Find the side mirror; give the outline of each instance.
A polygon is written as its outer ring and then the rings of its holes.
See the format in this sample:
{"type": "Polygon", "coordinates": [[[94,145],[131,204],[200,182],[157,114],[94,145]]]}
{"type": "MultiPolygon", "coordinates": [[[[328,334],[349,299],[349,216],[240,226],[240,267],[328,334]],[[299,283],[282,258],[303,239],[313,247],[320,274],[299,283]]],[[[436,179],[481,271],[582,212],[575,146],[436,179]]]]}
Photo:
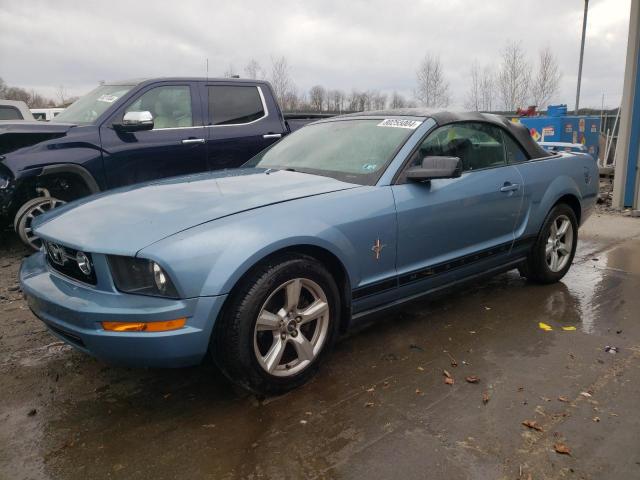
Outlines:
{"type": "Polygon", "coordinates": [[[147,130],[152,130],[154,126],[154,122],[152,114],[148,111],[131,111],[125,113],[121,124],[114,124],[114,128],[121,131],[131,132],[147,130]]]}
{"type": "Polygon", "coordinates": [[[459,157],[433,156],[428,156],[423,159],[421,166],[414,166],[407,170],[406,177],[411,180],[418,181],[422,181],[434,179],[449,178],[456,178],[460,176],[462,171],[462,163],[459,157]]]}

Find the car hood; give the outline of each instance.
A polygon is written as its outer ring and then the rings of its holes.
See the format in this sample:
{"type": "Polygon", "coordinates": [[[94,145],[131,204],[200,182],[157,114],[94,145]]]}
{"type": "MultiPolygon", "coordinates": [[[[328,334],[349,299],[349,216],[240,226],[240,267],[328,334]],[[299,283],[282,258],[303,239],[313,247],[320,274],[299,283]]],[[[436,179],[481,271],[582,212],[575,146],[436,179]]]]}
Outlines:
{"type": "Polygon", "coordinates": [[[34,230],[39,237],[85,251],[124,255],[134,255],[143,248],[166,237],[209,221],[276,203],[352,188],[360,186],[325,177],[297,172],[256,169],[239,169],[180,177],[107,192],[63,206],[39,218],[34,230]]]}
{"type": "Polygon", "coordinates": [[[8,121],[0,121],[0,155],[4,155],[23,148],[32,146],[42,142],[58,138],[64,137],[71,128],[75,127],[75,124],[44,122],[44,121],[8,121]]]}

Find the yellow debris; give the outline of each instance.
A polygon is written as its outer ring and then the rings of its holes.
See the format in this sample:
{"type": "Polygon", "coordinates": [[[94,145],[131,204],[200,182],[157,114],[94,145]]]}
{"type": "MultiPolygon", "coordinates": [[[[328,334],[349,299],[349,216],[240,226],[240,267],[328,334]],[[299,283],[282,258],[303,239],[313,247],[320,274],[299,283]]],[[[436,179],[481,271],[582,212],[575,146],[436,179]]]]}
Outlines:
{"type": "Polygon", "coordinates": [[[576,329],[576,327],[574,326],[564,326],[561,328],[565,331],[575,331],[576,329]]]}
{"type": "Polygon", "coordinates": [[[545,331],[552,331],[553,329],[551,326],[545,323],[541,322],[539,322],[539,328],[545,331]]]}

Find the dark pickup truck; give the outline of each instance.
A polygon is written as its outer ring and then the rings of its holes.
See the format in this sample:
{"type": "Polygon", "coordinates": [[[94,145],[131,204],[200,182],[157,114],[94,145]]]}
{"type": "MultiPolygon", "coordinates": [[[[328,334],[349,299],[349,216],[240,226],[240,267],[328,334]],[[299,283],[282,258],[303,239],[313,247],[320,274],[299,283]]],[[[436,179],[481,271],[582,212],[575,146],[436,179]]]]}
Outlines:
{"type": "Polygon", "coordinates": [[[161,178],[240,166],[247,160],[291,131],[310,120],[303,118],[291,118],[291,127],[281,112],[269,83],[262,81],[235,79],[164,78],[103,84],[74,103],[50,122],[0,121],[0,220],[3,226],[12,222],[22,241],[39,249],[39,240],[31,233],[31,223],[34,217],[65,202],[108,189],[161,178]]]}

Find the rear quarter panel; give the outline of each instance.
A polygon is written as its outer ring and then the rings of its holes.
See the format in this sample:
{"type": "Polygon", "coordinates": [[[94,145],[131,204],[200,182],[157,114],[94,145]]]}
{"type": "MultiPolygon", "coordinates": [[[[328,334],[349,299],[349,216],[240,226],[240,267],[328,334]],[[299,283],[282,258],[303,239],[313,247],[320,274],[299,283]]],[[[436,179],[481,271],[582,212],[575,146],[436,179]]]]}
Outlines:
{"type": "Polygon", "coordinates": [[[571,153],[562,153],[551,157],[539,159],[516,165],[523,178],[524,188],[524,196],[522,221],[516,228],[515,237],[537,235],[547,214],[558,200],[565,195],[572,195],[577,198],[581,206],[580,223],[584,222],[594,208],[598,191],[598,171],[596,162],[589,154],[571,153]]]}

